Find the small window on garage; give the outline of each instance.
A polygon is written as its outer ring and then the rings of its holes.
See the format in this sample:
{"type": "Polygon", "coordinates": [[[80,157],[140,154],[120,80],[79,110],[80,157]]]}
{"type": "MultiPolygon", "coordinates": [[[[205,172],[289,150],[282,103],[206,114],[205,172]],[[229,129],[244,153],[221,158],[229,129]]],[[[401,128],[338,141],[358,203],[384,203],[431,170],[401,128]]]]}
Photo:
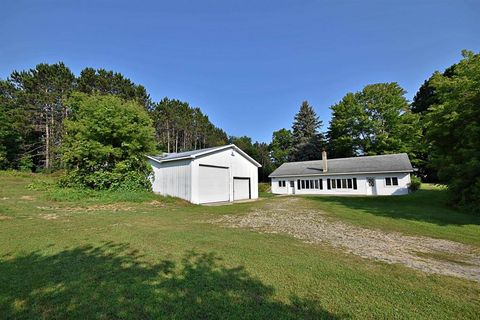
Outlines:
{"type": "Polygon", "coordinates": [[[332,188],[335,189],[336,187],[336,179],[332,179],[331,181],[332,185],[332,188]]]}
{"type": "Polygon", "coordinates": [[[348,189],[352,189],[352,179],[347,179],[348,189]]]}
{"type": "Polygon", "coordinates": [[[315,189],[318,189],[319,188],[318,181],[319,180],[315,180],[314,185],[315,183],[315,189]]]}
{"type": "Polygon", "coordinates": [[[392,185],[398,186],[398,178],[396,177],[392,177],[392,185]]]}
{"type": "Polygon", "coordinates": [[[337,183],[337,188],[342,188],[341,181],[341,179],[336,179],[337,183]]]}
{"type": "Polygon", "coordinates": [[[323,189],[323,181],[321,178],[319,181],[319,185],[321,190],[323,189]]]}
{"type": "Polygon", "coordinates": [[[357,187],[357,178],[353,178],[353,187],[356,191],[357,187]]]}
{"type": "Polygon", "coordinates": [[[305,180],[301,180],[301,188],[304,189],[305,189],[305,180]]]}
{"type": "Polygon", "coordinates": [[[282,187],[282,181],[278,181],[279,188],[280,187],[282,187]]]}

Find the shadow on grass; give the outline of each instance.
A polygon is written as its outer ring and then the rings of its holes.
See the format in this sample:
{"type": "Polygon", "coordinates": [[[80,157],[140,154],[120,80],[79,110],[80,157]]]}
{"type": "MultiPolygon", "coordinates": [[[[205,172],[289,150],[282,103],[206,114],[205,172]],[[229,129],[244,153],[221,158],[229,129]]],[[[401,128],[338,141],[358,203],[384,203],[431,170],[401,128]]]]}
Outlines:
{"type": "Polygon", "coordinates": [[[23,256],[0,259],[0,313],[3,318],[40,318],[123,319],[136,318],[223,319],[227,318],[258,319],[287,319],[300,318],[305,319],[336,318],[336,316],[318,307],[316,302],[293,297],[286,304],[273,299],[274,289],[251,277],[243,267],[229,268],[221,265],[221,259],[213,253],[198,254],[192,251],[187,253],[178,265],[174,262],[167,260],[157,264],[148,264],[140,262],[141,256],[124,244],[107,243],[99,247],[88,246],[65,250],[57,254],[46,256],[36,252],[23,256]]]}
{"type": "Polygon", "coordinates": [[[428,190],[420,190],[412,194],[401,196],[356,197],[334,196],[310,197],[309,198],[321,202],[342,206],[336,210],[342,210],[342,207],[357,210],[361,212],[375,215],[397,219],[403,219],[420,221],[437,224],[442,226],[449,225],[455,225],[480,224],[480,217],[455,210],[447,206],[447,197],[446,190],[434,189],[428,190]]]}

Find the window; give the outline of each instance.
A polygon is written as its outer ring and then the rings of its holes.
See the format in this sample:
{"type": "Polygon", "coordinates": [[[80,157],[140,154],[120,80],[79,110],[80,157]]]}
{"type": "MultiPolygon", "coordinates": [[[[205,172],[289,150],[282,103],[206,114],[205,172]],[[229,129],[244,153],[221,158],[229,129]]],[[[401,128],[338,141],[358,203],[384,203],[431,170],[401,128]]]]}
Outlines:
{"type": "Polygon", "coordinates": [[[319,189],[318,180],[316,180],[314,181],[315,189],[319,189]]]}
{"type": "Polygon", "coordinates": [[[294,181],[290,181],[290,187],[293,188],[294,188],[294,181]]]}
{"type": "Polygon", "coordinates": [[[392,184],[391,178],[389,177],[387,177],[386,180],[386,184],[387,186],[391,186],[392,184]]]}
{"type": "Polygon", "coordinates": [[[387,177],[386,176],[385,181],[386,186],[398,186],[398,178],[396,177],[387,177]]]}
{"type": "Polygon", "coordinates": [[[297,181],[297,189],[299,189],[300,191],[301,187],[301,183],[299,179],[297,181]]]}
{"type": "Polygon", "coordinates": [[[323,180],[321,179],[320,178],[319,183],[320,189],[323,190],[323,180]]]}
{"type": "Polygon", "coordinates": [[[281,180],[277,182],[279,182],[279,187],[286,187],[286,181],[282,180],[284,181],[281,180]]]}
{"type": "MultiPolygon", "coordinates": [[[[346,178],[342,179],[331,179],[327,179],[327,188],[330,189],[330,188],[335,189],[357,189],[357,179],[355,178],[346,178]]],[[[322,189],[322,181],[320,178],[320,189],[322,189]]]]}
{"type": "Polygon", "coordinates": [[[279,188],[280,187],[282,187],[282,181],[278,181],[279,188]]]}
{"type": "Polygon", "coordinates": [[[306,188],[305,181],[306,180],[301,180],[301,188],[304,189],[306,188]]]}

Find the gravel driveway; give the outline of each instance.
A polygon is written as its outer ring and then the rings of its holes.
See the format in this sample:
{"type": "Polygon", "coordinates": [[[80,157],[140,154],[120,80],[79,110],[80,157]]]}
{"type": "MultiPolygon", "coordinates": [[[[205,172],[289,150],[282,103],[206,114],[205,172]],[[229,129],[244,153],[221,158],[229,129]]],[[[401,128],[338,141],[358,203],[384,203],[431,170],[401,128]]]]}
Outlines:
{"type": "Polygon", "coordinates": [[[436,239],[427,237],[409,236],[396,232],[387,232],[379,230],[363,228],[330,219],[321,211],[301,207],[302,198],[286,197],[267,203],[263,208],[254,210],[244,215],[227,215],[212,222],[228,227],[253,229],[260,232],[273,233],[285,233],[309,243],[325,243],[362,257],[382,261],[388,263],[399,263],[411,268],[431,273],[460,277],[480,282],[480,250],[475,247],[448,240],[436,239]]]}

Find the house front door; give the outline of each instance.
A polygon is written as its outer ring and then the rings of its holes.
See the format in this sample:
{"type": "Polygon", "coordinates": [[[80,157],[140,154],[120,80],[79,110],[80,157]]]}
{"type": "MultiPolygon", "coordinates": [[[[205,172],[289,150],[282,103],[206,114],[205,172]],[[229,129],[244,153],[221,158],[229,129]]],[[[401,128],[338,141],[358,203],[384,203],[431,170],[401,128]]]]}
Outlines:
{"type": "Polygon", "coordinates": [[[366,185],[367,195],[376,195],[376,189],[375,182],[375,178],[371,177],[367,177],[366,180],[366,185]]]}

